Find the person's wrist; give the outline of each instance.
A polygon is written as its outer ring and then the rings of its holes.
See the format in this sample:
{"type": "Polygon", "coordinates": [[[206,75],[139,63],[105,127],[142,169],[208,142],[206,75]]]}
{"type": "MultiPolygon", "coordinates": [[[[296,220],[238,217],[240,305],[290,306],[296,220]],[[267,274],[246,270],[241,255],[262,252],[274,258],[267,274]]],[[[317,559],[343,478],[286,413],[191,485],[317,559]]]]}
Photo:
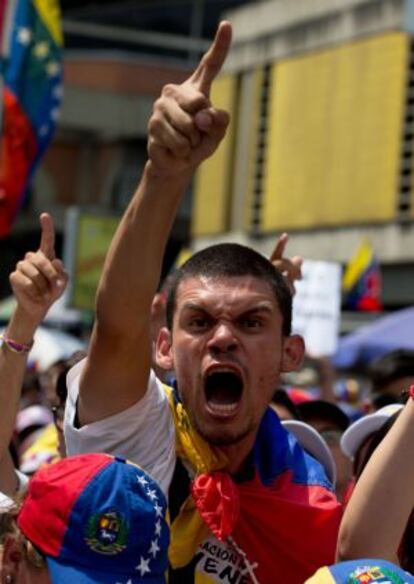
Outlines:
{"type": "Polygon", "coordinates": [[[35,331],[42,321],[44,317],[44,311],[27,311],[25,308],[18,304],[8,324],[6,333],[8,337],[21,344],[28,345],[32,342],[35,331]]]}
{"type": "Polygon", "coordinates": [[[9,336],[7,331],[0,335],[0,339],[3,347],[7,348],[11,352],[20,355],[24,355],[28,354],[31,350],[34,343],[33,339],[29,344],[19,342],[9,336]]]}
{"type": "Polygon", "coordinates": [[[183,182],[181,183],[185,185],[191,178],[194,172],[194,168],[189,166],[188,168],[182,168],[178,170],[173,164],[169,165],[164,168],[157,164],[150,159],[146,162],[145,171],[147,178],[155,180],[170,181],[174,180],[174,183],[179,182],[177,183],[183,182]]]}

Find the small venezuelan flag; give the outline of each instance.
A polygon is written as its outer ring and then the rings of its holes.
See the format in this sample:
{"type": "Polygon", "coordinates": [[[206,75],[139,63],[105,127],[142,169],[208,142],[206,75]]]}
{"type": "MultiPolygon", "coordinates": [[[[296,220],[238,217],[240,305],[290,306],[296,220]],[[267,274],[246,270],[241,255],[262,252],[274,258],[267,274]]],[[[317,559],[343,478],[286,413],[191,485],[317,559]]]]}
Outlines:
{"type": "Polygon", "coordinates": [[[61,62],[63,41],[61,27],[60,8],[57,0],[0,0],[0,41],[1,75],[0,83],[1,99],[0,112],[1,116],[0,127],[0,237],[6,236],[9,232],[16,215],[21,206],[29,184],[38,163],[53,136],[56,120],[59,114],[62,95],[62,66],[61,62]]]}
{"type": "Polygon", "coordinates": [[[382,281],[380,269],[378,262],[375,257],[371,244],[368,240],[364,240],[361,244],[354,256],[350,260],[346,268],[343,279],[344,305],[347,309],[365,311],[378,311],[382,310],[382,303],[381,299],[382,291],[382,281]]]}

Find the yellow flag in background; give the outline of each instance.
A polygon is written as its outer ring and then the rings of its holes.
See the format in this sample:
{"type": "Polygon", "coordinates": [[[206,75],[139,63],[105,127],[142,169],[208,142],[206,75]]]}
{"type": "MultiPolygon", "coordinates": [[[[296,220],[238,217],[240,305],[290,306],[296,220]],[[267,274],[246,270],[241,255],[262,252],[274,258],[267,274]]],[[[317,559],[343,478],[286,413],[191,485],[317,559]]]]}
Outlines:
{"type": "Polygon", "coordinates": [[[375,257],[374,251],[369,240],[363,240],[353,257],[350,260],[345,270],[343,278],[344,306],[352,310],[373,311],[378,311],[382,309],[382,303],[381,299],[382,291],[382,281],[379,264],[375,257]]]}

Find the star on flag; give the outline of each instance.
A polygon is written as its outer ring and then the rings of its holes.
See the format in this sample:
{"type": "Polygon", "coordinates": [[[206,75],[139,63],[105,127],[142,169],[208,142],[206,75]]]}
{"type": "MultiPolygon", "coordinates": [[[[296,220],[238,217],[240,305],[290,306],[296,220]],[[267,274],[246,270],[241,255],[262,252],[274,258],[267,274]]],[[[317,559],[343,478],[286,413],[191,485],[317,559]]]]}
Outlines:
{"type": "Polygon", "coordinates": [[[159,536],[161,535],[161,521],[159,520],[157,520],[155,527],[155,533],[158,537],[159,536]]]}
{"type": "Polygon", "coordinates": [[[19,43],[25,46],[29,45],[32,39],[32,32],[30,28],[26,27],[19,27],[17,31],[17,39],[19,43]]]}
{"type": "Polygon", "coordinates": [[[148,489],[147,494],[151,499],[151,500],[155,500],[159,498],[158,497],[155,491],[155,490],[148,489]]]}
{"type": "Polygon", "coordinates": [[[139,483],[143,486],[145,486],[149,483],[148,482],[145,478],[144,476],[138,476],[137,479],[139,483]]]}
{"type": "Polygon", "coordinates": [[[53,90],[53,95],[56,99],[60,100],[63,96],[64,91],[62,83],[58,85],[56,85],[53,90]]]}
{"type": "Polygon", "coordinates": [[[35,45],[33,50],[36,57],[40,58],[41,59],[45,58],[48,54],[50,49],[49,50],[49,45],[48,43],[44,41],[40,41],[35,45]]]}
{"type": "Polygon", "coordinates": [[[154,509],[157,517],[162,517],[163,513],[163,509],[162,508],[158,503],[157,500],[154,505],[154,509]]]}
{"type": "Polygon", "coordinates": [[[59,74],[60,72],[60,65],[55,61],[51,61],[47,64],[46,69],[47,73],[49,77],[53,77],[59,74]]]}
{"type": "Polygon", "coordinates": [[[145,574],[146,573],[150,573],[151,571],[149,567],[149,560],[145,559],[141,556],[139,565],[136,568],[137,571],[138,569],[142,578],[145,574]]]}
{"type": "Polygon", "coordinates": [[[51,112],[50,115],[52,120],[56,121],[60,116],[60,108],[58,107],[54,107],[51,112]]]}
{"type": "Polygon", "coordinates": [[[155,558],[158,552],[159,550],[160,552],[160,548],[158,544],[158,540],[156,539],[151,541],[150,552],[148,553],[152,554],[153,558],[155,558]]]}

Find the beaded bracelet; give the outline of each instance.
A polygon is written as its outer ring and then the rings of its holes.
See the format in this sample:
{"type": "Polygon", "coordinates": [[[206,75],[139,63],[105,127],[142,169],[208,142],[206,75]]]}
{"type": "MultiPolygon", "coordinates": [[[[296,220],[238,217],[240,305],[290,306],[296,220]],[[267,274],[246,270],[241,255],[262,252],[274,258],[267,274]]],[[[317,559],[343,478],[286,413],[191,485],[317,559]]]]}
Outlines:
{"type": "Polygon", "coordinates": [[[0,339],[5,346],[11,351],[17,354],[24,354],[29,353],[33,346],[33,341],[29,344],[22,344],[17,342],[3,334],[4,335],[0,335],[0,339]]]}

